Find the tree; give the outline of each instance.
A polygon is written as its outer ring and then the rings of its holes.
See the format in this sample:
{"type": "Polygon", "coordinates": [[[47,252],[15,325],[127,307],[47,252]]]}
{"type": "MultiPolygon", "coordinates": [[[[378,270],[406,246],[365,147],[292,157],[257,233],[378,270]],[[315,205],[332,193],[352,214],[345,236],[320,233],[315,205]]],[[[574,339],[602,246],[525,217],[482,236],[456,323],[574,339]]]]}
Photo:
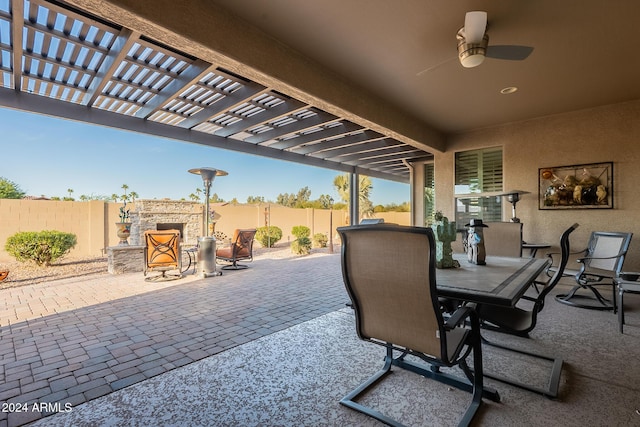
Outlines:
{"type": "Polygon", "coordinates": [[[121,199],[125,202],[129,200],[129,196],[127,193],[127,191],[129,187],[127,184],[123,184],[121,188],[124,190],[124,194],[121,197],[121,199]]]}
{"type": "Polygon", "coordinates": [[[286,207],[299,208],[303,208],[308,207],[311,193],[311,191],[308,187],[304,187],[299,190],[297,194],[282,193],[277,196],[276,203],[286,207]]]}
{"type": "Polygon", "coordinates": [[[189,197],[192,201],[200,202],[201,194],[203,191],[200,187],[196,188],[195,192],[190,194],[189,197]]]}
{"type": "Polygon", "coordinates": [[[3,177],[0,177],[0,199],[20,199],[25,196],[25,192],[21,190],[19,186],[15,183],[3,177]]]}
{"type": "Polygon", "coordinates": [[[247,199],[247,203],[250,204],[254,204],[265,203],[265,198],[261,196],[248,196],[247,199]]]}
{"type": "Polygon", "coordinates": [[[328,209],[332,207],[333,203],[333,198],[329,195],[324,194],[319,197],[318,201],[323,209],[328,209]]]}
{"type": "Polygon", "coordinates": [[[70,188],[68,190],[67,188],[68,196],[64,197],[63,200],[66,201],[72,201],[76,200],[72,197],[74,190],[70,188]]]}
{"type": "Polygon", "coordinates": [[[224,199],[220,198],[217,194],[218,193],[214,193],[211,197],[210,195],[210,203],[223,203],[225,202],[224,199]]]}
{"type": "MultiPolygon", "coordinates": [[[[373,205],[369,198],[373,187],[369,176],[359,175],[359,214],[361,217],[369,215],[373,212],[373,205]]],[[[343,202],[349,203],[350,199],[350,193],[349,174],[343,174],[335,177],[334,180],[334,185],[343,202]]]]}

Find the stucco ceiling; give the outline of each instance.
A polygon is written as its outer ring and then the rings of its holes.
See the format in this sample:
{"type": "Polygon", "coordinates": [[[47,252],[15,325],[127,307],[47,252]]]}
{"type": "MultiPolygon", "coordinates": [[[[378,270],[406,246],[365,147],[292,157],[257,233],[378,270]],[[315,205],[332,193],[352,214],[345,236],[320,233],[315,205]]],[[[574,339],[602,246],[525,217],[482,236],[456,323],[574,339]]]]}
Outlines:
{"type": "Polygon", "coordinates": [[[271,36],[290,46],[444,133],[456,132],[640,98],[640,56],[634,52],[640,8],[640,1],[568,0],[472,0],[328,0],[318,1],[274,0],[257,2],[252,0],[212,0],[271,36]],[[534,47],[532,54],[524,61],[488,59],[477,68],[464,69],[456,58],[456,32],[464,25],[465,12],[482,9],[488,13],[489,45],[521,45],[534,47]],[[510,95],[500,95],[500,89],[517,86],[519,91],[510,95]]]}

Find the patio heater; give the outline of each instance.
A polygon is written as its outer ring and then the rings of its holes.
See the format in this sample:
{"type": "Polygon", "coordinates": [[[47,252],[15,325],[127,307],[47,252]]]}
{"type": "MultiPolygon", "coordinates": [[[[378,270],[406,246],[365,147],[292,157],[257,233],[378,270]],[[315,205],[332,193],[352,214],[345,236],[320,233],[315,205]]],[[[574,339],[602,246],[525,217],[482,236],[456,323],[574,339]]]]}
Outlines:
{"type": "Polygon", "coordinates": [[[217,276],[223,273],[216,271],[216,257],[215,253],[216,245],[216,241],[214,236],[209,236],[209,207],[210,191],[211,185],[216,176],[225,176],[229,174],[224,171],[212,168],[201,168],[191,169],[187,172],[201,176],[205,187],[205,231],[204,236],[198,238],[197,265],[198,273],[205,278],[211,276],[217,276]]]}
{"type": "Polygon", "coordinates": [[[500,196],[507,196],[507,201],[512,204],[512,217],[510,221],[515,223],[519,223],[520,221],[516,214],[516,203],[520,200],[520,196],[524,194],[528,194],[531,192],[520,190],[513,190],[505,193],[500,196]]]}

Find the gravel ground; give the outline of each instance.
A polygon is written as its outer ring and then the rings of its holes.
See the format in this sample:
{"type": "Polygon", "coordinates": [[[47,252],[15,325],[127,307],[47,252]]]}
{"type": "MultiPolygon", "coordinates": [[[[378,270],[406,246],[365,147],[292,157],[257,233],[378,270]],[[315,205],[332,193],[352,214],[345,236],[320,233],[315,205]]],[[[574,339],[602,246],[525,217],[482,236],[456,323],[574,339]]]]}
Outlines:
{"type": "MultiPolygon", "coordinates": [[[[14,260],[0,261],[0,270],[10,270],[9,275],[0,285],[0,290],[6,288],[30,285],[55,280],[81,276],[95,276],[108,274],[107,269],[107,257],[81,258],[66,257],[47,267],[40,267],[32,262],[19,262],[14,260]]],[[[254,258],[289,258],[298,256],[291,253],[289,244],[280,244],[273,248],[263,248],[254,246],[254,258]]],[[[328,253],[328,248],[318,249],[314,248],[311,253],[328,253]]],[[[335,245],[335,252],[339,254],[339,246],[335,245]]]]}
{"type": "Polygon", "coordinates": [[[40,267],[32,262],[22,262],[14,261],[0,262],[0,270],[9,269],[9,276],[0,284],[0,289],[34,284],[53,280],[81,276],[91,276],[107,274],[107,257],[87,258],[76,258],[66,257],[47,267],[40,267]]]}

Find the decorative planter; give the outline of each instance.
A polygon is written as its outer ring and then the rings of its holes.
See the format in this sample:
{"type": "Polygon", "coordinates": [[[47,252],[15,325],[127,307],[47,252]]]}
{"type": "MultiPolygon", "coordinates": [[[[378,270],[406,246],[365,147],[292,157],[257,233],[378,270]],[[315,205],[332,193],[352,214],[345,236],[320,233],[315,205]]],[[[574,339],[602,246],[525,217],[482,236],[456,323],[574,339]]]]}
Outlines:
{"type": "Polygon", "coordinates": [[[115,224],[117,228],[117,235],[120,239],[118,245],[128,245],[128,239],[131,233],[131,222],[117,222],[115,224]]]}
{"type": "Polygon", "coordinates": [[[459,267],[458,261],[453,259],[451,243],[456,240],[456,230],[455,221],[450,223],[446,217],[442,217],[441,219],[435,221],[431,228],[433,229],[436,242],[436,268],[455,268],[459,267]]]}

